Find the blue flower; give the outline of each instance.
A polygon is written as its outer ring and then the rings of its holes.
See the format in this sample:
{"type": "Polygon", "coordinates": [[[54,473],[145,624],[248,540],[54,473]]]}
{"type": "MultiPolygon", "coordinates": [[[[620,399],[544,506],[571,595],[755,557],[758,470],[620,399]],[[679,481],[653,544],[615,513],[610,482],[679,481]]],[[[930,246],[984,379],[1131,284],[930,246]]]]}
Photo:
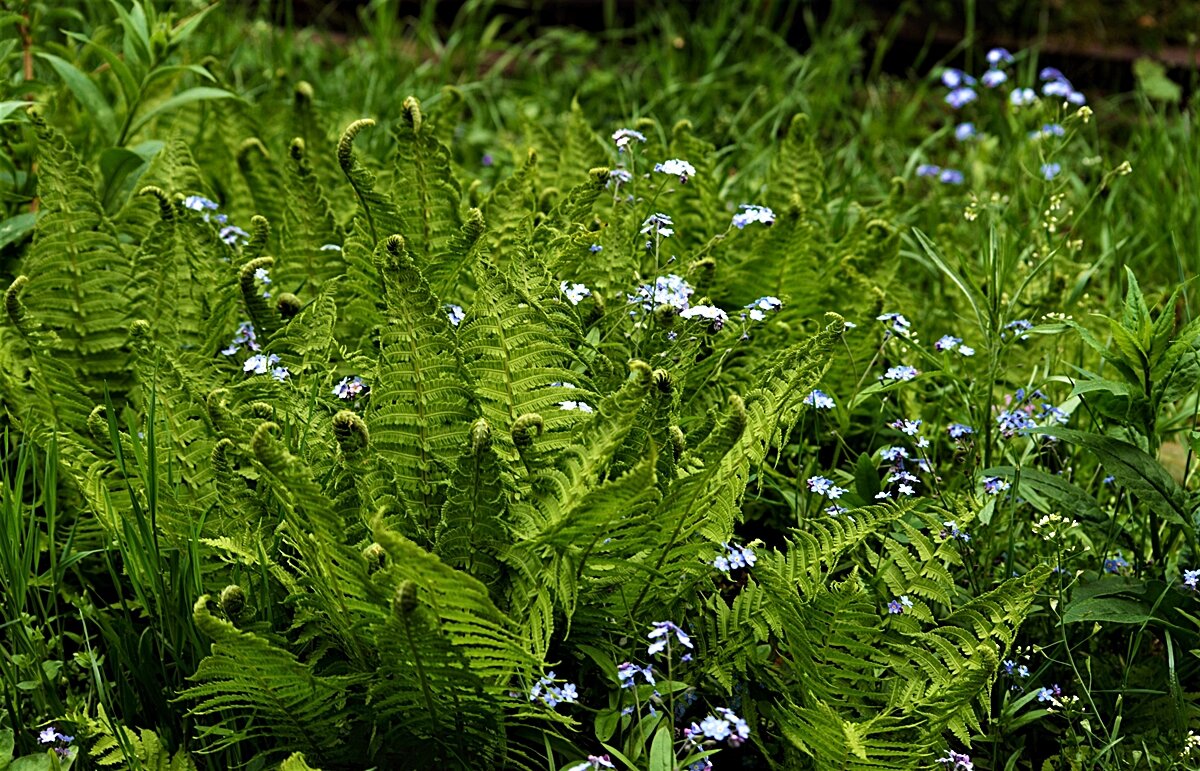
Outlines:
{"type": "Polygon", "coordinates": [[[695,176],[696,172],[695,168],[688,162],[680,159],[673,159],[657,164],[653,167],[655,172],[678,176],[682,184],[686,184],[688,180],[691,176],[695,176]]]}
{"type": "Polygon", "coordinates": [[[844,488],[835,485],[833,481],[823,476],[812,476],[806,481],[810,491],[826,497],[831,500],[837,500],[848,491],[844,488]]]}
{"type": "Polygon", "coordinates": [[[977,94],[972,88],[966,87],[959,87],[948,93],[945,98],[945,102],[955,109],[959,109],[964,106],[974,101],[978,98],[977,94]]]}
{"type": "Polygon", "coordinates": [[[888,608],[889,614],[902,614],[904,609],[900,602],[897,600],[893,600],[888,603],[888,608]]]}
{"type": "Polygon", "coordinates": [[[275,354],[266,355],[258,354],[248,358],[244,363],[244,372],[252,374],[266,374],[279,362],[279,356],[275,354]]]}
{"type": "Polygon", "coordinates": [[[944,86],[951,89],[956,89],[965,85],[967,86],[974,85],[976,81],[973,77],[961,70],[956,68],[948,68],[942,71],[941,80],[944,86]]]}
{"type": "Polygon", "coordinates": [[[919,432],[922,421],[921,419],[912,420],[904,419],[899,419],[890,423],[890,427],[894,428],[909,436],[914,436],[919,432]]]}
{"type": "Polygon", "coordinates": [[[650,311],[661,305],[669,305],[679,312],[686,310],[690,307],[690,297],[695,291],[684,278],[674,274],[657,277],[653,285],[647,284],[639,286],[634,294],[627,295],[628,302],[640,304],[644,310],[650,311]]]}
{"type": "Polygon", "coordinates": [[[601,252],[603,248],[601,245],[593,243],[589,248],[590,253],[596,253],[601,252]]]}
{"type": "Polygon", "coordinates": [[[256,334],[251,322],[245,321],[240,323],[236,333],[229,347],[221,351],[222,354],[228,356],[235,354],[243,344],[253,351],[258,351],[261,347],[256,341],[256,334]]]}
{"type": "Polygon", "coordinates": [[[186,196],[182,203],[185,208],[195,211],[203,211],[207,210],[214,211],[219,208],[217,203],[202,196],[196,195],[186,196]]]}
{"type": "Polygon", "coordinates": [[[982,481],[984,486],[985,493],[989,495],[997,495],[1001,492],[1010,489],[1011,485],[1009,482],[999,477],[984,477],[982,481]]]}
{"type": "Polygon", "coordinates": [[[363,380],[358,376],[351,377],[347,376],[342,379],[333,389],[332,393],[340,399],[347,400],[357,397],[365,388],[363,380]]]}
{"type": "Polygon", "coordinates": [[[745,225],[757,222],[767,225],[773,224],[775,220],[775,214],[770,208],[763,206],[747,204],[743,204],[739,207],[742,211],[735,214],[732,219],[732,225],[740,229],[744,229],[745,225]]]}
{"type": "Polygon", "coordinates": [[[1122,552],[1118,551],[1116,557],[1106,558],[1103,563],[1103,572],[1115,574],[1128,567],[1129,563],[1123,556],[1122,552]]]}
{"type": "Polygon", "coordinates": [[[1193,590],[1197,590],[1200,579],[1200,569],[1195,569],[1191,570],[1183,570],[1183,585],[1193,590]]]}
{"type": "Polygon", "coordinates": [[[227,244],[231,246],[243,245],[248,243],[250,235],[242,229],[236,226],[229,225],[221,228],[218,234],[219,238],[227,244]]]}
{"type": "Polygon", "coordinates": [[[977,131],[974,124],[970,122],[966,122],[960,124],[955,127],[954,136],[959,141],[967,141],[977,136],[977,131]]]}
{"type": "Polygon", "coordinates": [[[941,167],[931,164],[922,164],[917,167],[916,172],[917,176],[922,177],[937,177],[941,172],[941,167]]]}
{"type": "Polygon", "coordinates": [[[462,307],[454,304],[445,304],[443,307],[451,324],[456,327],[465,319],[465,313],[462,307]]]}
{"type": "Polygon", "coordinates": [[[629,146],[631,141],[635,141],[645,143],[646,139],[645,135],[635,130],[626,128],[622,128],[613,133],[612,138],[619,152],[624,152],[629,146]]]}
{"type": "Polygon", "coordinates": [[[835,407],[835,403],[832,397],[820,390],[815,389],[803,399],[803,403],[816,409],[823,410],[828,410],[835,407]]]}
{"type": "Polygon", "coordinates": [[[1022,107],[1030,105],[1038,101],[1038,97],[1032,88],[1017,88],[1012,91],[1009,98],[1012,106],[1017,107],[1022,107]]]}
{"type": "Polygon", "coordinates": [[[893,333],[903,337],[908,337],[911,332],[911,323],[900,313],[893,312],[882,314],[876,317],[877,320],[891,325],[886,335],[889,336],[893,333]]]}
{"type": "Polygon", "coordinates": [[[1004,83],[1008,80],[1008,75],[1003,70],[995,69],[990,69],[981,77],[981,81],[984,86],[990,89],[995,88],[1004,83]]]}
{"type": "Polygon", "coordinates": [[[1051,67],[1045,67],[1039,71],[1039,79],[1043,81],[1062,81],[1066,80],[1064,74],[1058,69],[1051,67]]]}
{"type": "Polygon", "coordinates": [[[1053,179],[1061,172],[1061,164],[1054,162],[1042,164],[1040,168],[1042,176],[1048,181],[1053,179]]]}
{"type": "Polygon", "coordinates": [[[652,233],[657,237],[670,237],[674,234],[672,218],[667,215],[660,213],[655,213],[646,218],[639,233],[644,234],[652,233]]]}
{"type": "Polygon", "coordinates": [[[681,628],[669,621],[662,621],[653,623],[653,628],[647,636],[652,642],[648,649],[649,655],[655,655],[668,646],[670,633],[674,633],[679,643],[688,648],[693,648],[690,638],[681,628]]]}
{"type": "Polygon", "coordinates": [[[41,731],[39,734],[39,742],[45,744],[54,743],[57,739],[58,734],[53,726],[49,726],[41,731]]]}
{"type": "Polygon", "coordinates": [[[961,171],[947,168],[948,169],[943,169],[938,180],[944,184],[951,184],[958,185],[962,184],[964,180],[964,176],[961,171]]]}
{"type": "Polygon", "coordinates": [[[934,349],[940,352],[954,350],[957,346],[963,342],[962,339],[951,335],[944,335],[934,343],[934,349]]]}
{"type": "Polygon", "coordinates": [[[486,153],[481,157],[481,162],[484,167],[491,167],[494,163],[494,156],[490,153],[486,153]]]}
{"type": "MultiPolygon", "coordinates": [[[[1028,331],[1033,328],[1033,324],[1029,320],[1023,319],[1017,319],[1005,325],[1004,330],[1015,330],[1015,339],[1021,340],[1028,337],[1028,331]]],[[[1002,340],[1006,338],[1006,334],[1002,331],[1001,336],[1002,340]]]]}
{"type": "Polygon", "coordinates": [[[756,555],[751,548],[723,542],[722,547],[725,551],[714,559],[712,564],[719,570],[727,574],[736,569],[747,569],[755,564],[757,559],[756,555]]]}
{"type": "Polygon", "coordinates": [[[606,188],[611,187],[619,188],[623,184],[631,182],[633,178],[632,173],[624,169],[618,168],[610,170],[608,179],[606,183],[606,188]]]}
{"type": "Polygon", "coordinates": [[[563,279],[560,284],[560,290],[572,305],[577,305],[585,298],[592,295],[590,289],[581,283],[569,283],[563,279]]]}
{"type": "Polygon", "coordinates": [[[719,331],[728,320],[728,315],[722,309],[709,305],[698,305],[690,307],[679,314],[680,318],[686,319],[701,318],[709,320],[711,332],[719,331]]]}
{"type": "Polygon", "coordinates": [[[920,374],[918,370],[911,366],[906,365],[889,367],[880,378],[881,380],[902,381],[910,381],[920,374]]]}
{"type": "Polygon", "coordinates": [[[884,446],[880,451],[881,457],[886,461],[893,463],[907,459],[909,456],[907,449],[900,447],[884,446]]]}
{"type": "Polygon", "coordinates": [[[943,538],[960,540],[965,543],[970,541],[970,537],[968,533],[962,531],[954,521],[944,521],[943,528],[939,535],[943,538]]]}
{"type": "Polygon", "coordinates": [[[289,370],[285,367],[276,367],[271,370],[271,374],[274,379],[280,382],[287,380],[290,376],[289,370]]]}
{"type": "Polygon", "coordinates": [[[953,423],[946,429],[952,439],[959,439],[963,437],[974,433],[974,429],[970,426],[962,423],[953,423]]]}
{"type": "Polygon", "coordinates": [[[615,768],[608,754],[599,756],[589,755],[587,761],[578,764],[565,769],[565,771],[599,771],[599,769],[611,769],[615,768]]]}
{"type": "Polygon", "coordinates": [[[994,67],[1001,64],[1008,64],[1014,62],[1014,57],[1007,49],[1000,47],[989,49],[985,57],[988,64],[994,67]]]}
{"type": "Polygon", "coordinates": [[[1040,134],[1043,136],[1051,136],[1062,137],[1065,135],[1065,131],[1064,127],[1056,123],[1050,123],[1048,124],[1043,124],[1040,130],[1040,134]]]}
{"type": "Polygon", "coordinates": [[[970,756],[964,753],[959,753],[949,749],[947,756],[943,758],[937,758],[936,762],[948,765],[947,771],[975,771],[970,756]]]}
{"type": "Polygon", "coordinates": [[[1048,701],[1057,704],[1057,697],[1062,695],[1061,687],[1055,683],[1052,687],[1039,689],[1037,699],[1040,702],[1044,702],[1048,701]]]}
{"type": "Polygon", "coordinates": [[[267,268],[262,267],[255,269],[254,279],[266,284],[271,283],[271,279],[267,268]]]}

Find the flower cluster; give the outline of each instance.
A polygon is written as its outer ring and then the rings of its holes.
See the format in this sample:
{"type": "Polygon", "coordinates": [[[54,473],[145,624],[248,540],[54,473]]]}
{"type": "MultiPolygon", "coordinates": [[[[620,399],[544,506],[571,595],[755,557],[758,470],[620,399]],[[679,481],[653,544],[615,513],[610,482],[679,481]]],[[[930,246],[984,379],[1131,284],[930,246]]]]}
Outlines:
{"type": "Polygon", "coordinates": [[[1019,388],[1012,396],[1006,396],[1006,408],[997,415],[996,421],[1002,435],[1006,438],[1011,438],[1021,431],[1043,425],[1062,425],[1068,422],[1069,416],[1066,412],[1047,401],[1047,396],[1038,388],[1027,394],[1024,388],[1019,388]]]}
{"type": "Polygon", "coordinates": [[[587,761],[579,763],[566,769],[565,771],[597,771],[600,769],[611,769],[615,768],[608,754],[606,754],[601,756],[589,755],[587,761]]]}
{"type": "Polygon", "coordinates": [[[1034,534],[1041,536],[1043,540],[1050,541],[1079,524],[1076,520],[1069,519],[1058,513],[1053,513],[1042,517],[1031,525],[1034,534]]]}
{"type": "MultiPolygon", "coordinates": [[[[646,637],[652,641],[648,648],[648,653],[653,656],[665,649],[669,649],[670,641],[670,635],[673,633],[680,644],[690,649],[694,647],[689,637],[680,627],[669,621],[654,622],[652,629],[646,637]]],[[[685,653],[686,660],[690,660],[690,655],[685,653]]]]}
{"type": "Polygon", "coordinates": [[[717,556],[712,563],[714,567],[727,574],[733,570],[752,567],[757,559],[756,555],[753,550],[748,547],[727,543],[722,543],[724,553],[717,556]]]}
{"type": "Polygon", "coordinates": [[[1200,581],[1200,569],[1183,570],[1183,585],[1193,591],[1198,591],[1198,581],[1200,581]]]}
{"type": "Polygon", "coordinates": [[[1037,695],[1037,702],[1049,702],[1056,706],[1062,705],[1058,698],[1062,696],[1062,690],[1059,684],[1055,684],[1048,688],[1044,687],[1038,690],[1037,695]]]}
{"type": "Polygon", "coordinates": [[[656,684],[652,668],[649,666],[640,667],[630,662],[625,662],[617,666],[617,673],[620,680],[621,687],[624,689],[634,688],[636,684],[635,679],[640,674],[647,684],[652,685],[656,684]]]}
{"type": "MultiPolygon", "coordinates": [[[[561,410],[578,411],[586,413],[593,413],[594,409],[591,405],[581,400],[568,400],[557,403],[561,410]]],[[[552,387],[560,387],[570,389],[576,389],[577,385],[567,382],[553,382],[549,384],[552,387]]]]}
{"type": "Polygon", "coordinates": [[[973,771],[973,764],[969,755],[949,750],[946,757],[936,759],[938,763],[946,764],[947,771],[973,771]]]}
{"type": "Polygon", "coordinates": [[[360,376],[346,376],[333,388],[332,393],[340,399],[349,400],[356,398],[365,391],[365,385],[360,376]]]}
{"type": "Polygon", "coordinates": [[[243,365],[244,372],[248,374],[270,374],[276,380],[282,382],[290,378],[290,372],[286,367],[276,366],[280,360],[277,354],[257,354],[248,358],[243,365]]]}
{"type": "Polygon", "coordinates": [[[464,309],[460,306],[453,304],[445,304],[442,309],[446,311],[449,320],[452,325],[456,327],[464,320],[465,316],[464,309]]]}
{"type": "Polygon", "coordinates": [[[262,289],[262,298],[268,299],[272,296],[267,286],[272,283],[268,268],[260,267],[255,270],[254,276],[254,280],[259,283],[262,289]]]}
{"type": "Polygon", "coordinates": [[[1123,557],[1123,553],[1119,550],[1116,556],[1107,558],[1103,561],[1103,573],[1119,574],[1125,569],[1129,567],[1129,561],[1123,557]]]}
{"type": "MultiPolygon", "coordinates": [[[[648,234],[652,234],[656,240],[663,238],[668,238],[674,235],[673,222],[671,217],[662,213],[654,213],[647,217],[643,222],[640,233],[644,235],[648,234]]],[[[646,245],[647,250],[653,248],[655,241],[647,240],[646,245]]]]}
{"type": "Polygon", "coordinates": [[[967,424],[959,423],[952,423],[947,428],[947,432],[952,439],[959,440],[975,433],[973,428],[967,424]]]}
{"type": "Polygon", "coordinates": [[[182,203],[184,207],[190,210],[202,213],[203,220],[207,222],[214,221],[222,226],[218,233],[219,238],[230,246],[235,246],[249,242],[249,234],[241,228],[228,224],[228,215],[221,213],[214,215],[209,214],[218,210],[219,206],[216,202],[199,195],[186,196],[182,203]]]}
{"type": "Polygon", "coordinates": [[[1023,664],[1018,664],[1012,660],[1006,660],[1002,663],[1002,667],[1006,676],[1024,679],[1029,677],[1030,673],[1028,667],[1023,664]]]}
{"type": "Polygon", "coordinates": [[[993,496],[1010,489],[1011,485],[1008,481],[1000,477],[990,476],[982,478],[982,482],[985,494],[993,496]]]}
{"type": "Polygon", "coordinates": [[[913,603],[907,595],[903,595],[888,602],[888,610],[889,614],[901,614],[907,609],[912,609],[913,603]]]}
{"type": "Polygon", "coordinates": [[[885,332],[885,340],[894,335],[907,338],[911,336],[911,323],[900,313],[890,312],[892,313],[885,313],[876,317],[877,320],[885,323],[889,327],[885,332]]]}
{"type": "Polygon", "coordinates": [[[944,335],[933,344],[936,351],[943,352],[956,352],[965,357],[970,357],[975,355],[975,350],[971,347],[962,344],[963,340],[958,337],[950,335],[944,335]]]}
{"type": "Polygon", "coordinates": [[[695,168],[688,162],[680,159],[672,159],[664,162],[656,164],[654,168],[655,172],[678,176],[681,184],[686,184],[691,176],[695,176],[696,172],[695,168]]]}
{"type": "Polygon", "coordinates": [[[742,229],[748,224],[757,222],[767,225],[773,224],[775,220],[775,213],[769,208],[764,206],[748,204],[743,204],[739,206],[740,211],[733,216],[732,221],[732,226],[742,229]]]}
{"type": "Polygon", "coordinates": [[[635,130],[626,128],[622,128],[613,133],[612,138],[615,143],[619,153],[623,153],[630,145],[630,141],[635,141],[645,143],[646,139],[645,135],[635,130]]]}
{"type": "Polygon", "coordinates": [[[752,321],[763,321],[767,312],[778,311],[782,306],[782,302],[777,297],[771,296],[765,296],[757,299],[745,306],[746,312],[741,315],[743,319],[748,318],[752,321]]]}
{"type": "Polygon", "coordinates": [[[728,320],[728,316],[725,311],[715,306],[709,305],[698,305],[690,307],[679,314],[681,318],[686,319],[700,318],[707,319],[710,323],[710,330],[714,332],[719,331],[728,320]]]}
{"type": "Polygon", "coordinates": [[[640,304],[644,311],[653,311],[657,306],[666,305],[672,307],[678,312],[682,312],[690,308],[690,298],[695,291],[684,278],[674,274],[657,277],[654,283],[639,286],[633,294],[627,295],[628,303],[633,304],[640,304]]]}
{"type": "Polygon", "coordinates": [[[1060,98],[1073,105],[1080,106],[1086,104],[1086,97],[1075,89],[1069,80],[1057,69],[1053,67],[1045,67],[1039,73],[1039,79],[1043,81],[1042,92],[1043,96],[1060,98]]]}
{"type": "Polygon", "coordinates": [[[934,177],[944,184],[962,185],[965,179],[963,173],[959,170],[951,168],[945,168],[932,164],[922,164],[917,167],[916,172],[917,176],[922,177],[934,177]]]}
{"type": "Polygon", "coordinates": [[[563,279],[560,284],[560,290],[572,305],[577,305],[585,298],[591,296],[591,290],[585,285],[581,283],[570,283],[563,279]]]}
{"type": "Polygon", "coordinates": [[[965,531],[961,530],[955,521],[943,521],[943,528],[938,535],[944,539],[960,540],[965,543],[970,542],[970,535],[965,531]]]}
{"type": "Polygon", "coordinates": [[[822,476],[813,476],[807,479],[807,484],[811,492],[821,495],[831,500],[837,500],[848,491],[847,489],[837,486],[832,480],[822,476]]]}
{"type": "Polygon", "coordinates": [[[683,733],[687,742],[693,745],[698,745],[707,740],[715,742],[727,741],[730,747],[738,747],[749,738],[750,730],[746,721],[735,714],[732,710],[725,708],[717,708],[714,715],[708,715],[698,723],[693,722],[690,727],[684,729],[683,733]]]}
{"type": "Polygon", "coordinates": [[[256,334],[253,325],[250,321],[243,321],[239,325],[237,330],[229,346],[221,351],[222,355],[231,356],[237,353],[242,345],[246,346],[252,351],[256,352],[262,349],[256,340],[256,334]]]}
{"type": "Polygon", "coordinates": [[[829,410],[834,408],[835,404],[834,400],[831,396],[820,390],[814,389],[803,399],[803,403],[816,409],[821,410],[829,410]]]}
{"type": "Polygon", "coordinates": [[[55,729],[52,725],[41,731],[38,735],[38,739],[39,743],[47,745],[54,745],[53,750],[61,757],[67,757],[70,752],[69,745],[76,737],[63,734],[55,729]]]}
{"type": "Polygon", "coordinates": [[[529,701],[541,701],[547,706],[553,709],[560,703],[573,703],[577,701],[578,697],[576,686],[570,683],[565,683],[561,686],[555,685],[556,679],[556,673],[552,671],[546,675],[540,678],[530,690],[528,697],[529,701]]]}
{"type": "Polygon", "coordinates": [[[920,374],[917,369],[909,365],[900,365],[887,368],[882,376],[878,378],[883,381],[890,381],[901,382],[913,380],[920,374]]]}

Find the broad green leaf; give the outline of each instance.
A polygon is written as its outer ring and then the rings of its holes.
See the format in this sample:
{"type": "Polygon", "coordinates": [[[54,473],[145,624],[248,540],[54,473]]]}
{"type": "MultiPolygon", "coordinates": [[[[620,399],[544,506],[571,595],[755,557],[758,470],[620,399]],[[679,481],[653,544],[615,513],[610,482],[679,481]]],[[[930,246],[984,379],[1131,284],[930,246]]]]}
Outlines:
{"type": "Polygon", "coordinates": [[[1167,77],[1165,67],[1160,63],[1149,58],[1143,57],[1136,60],[1133,65],[1133,72],[1138,83],[1149,99],[1176,104],[1180,102],[1182,95],[1182,87],[1167,77]]]}
{"type": "Polygon", "coordinates": [[[132,124],[129,134],[135,132],[149,121],[162,114],[194,102],[224,99],[240,99],[237,95],[224,89],[209,87],[196,87],[186,90],[168,99],[142,115],[132,124]]]}
{"type": "Polygon", "coordinates": [[[1119,597],[1095,597],[1071,602],[1066,606],[1063,616],[1064,623],[1092,622],[1106,622],[1122,624],[1143,624],[1153,619],[1152,608],[1149,604],[1137,600],[1119,597]]]}
{"type": "Polygon", "coordinates": [[[15,739],[14,734],[11,728],[0,729],[0,771],[5,771],[11,764],[11,760],[15,745],[15,739]]]}
{"type": "Polygon", "coordinates": [[[674,752],[671,728],[666,724],[662,724],[656,732],[650,751],[650,771],[674,771],[674,752]]]}
{"type": "Polygon", "coordinates": [[[1132,444],[1113,438],[1060,427],[1045,427],[1036,429],[1032,432],[1056,437],[1085,448],[1096,454],[1105,470],[1146,504],[1155,507],[1168,519],[1183,526],[1190,532],[1194,531],[1188,495],[1156,460],[1132,444]]]}
{"type": "Polygon", "coordinates": [[[18,110],[28,107],[30,103],[23,101],[4,101],[0,103],[0,121],[4,121],[9,115],[18,110]]]}
{"type": "Polygon", "coordinates": [[[101,56],[117,78],[120,85],[127,110],[136,100],[140,91],[139,83],[122,57],[105,46],[97,43],[87,36],[67,30],[62,30],[67,36],[84,44],[101,56]]]}
{"type": "Polygon", "coordinates": [[[49,53],[39,52],[38,56],[48,62],[83,106],[91,115],[107,140],[111,140],[117,133],[113,111],[107,100],[90,78],[70,62],[49,53]]]}
{"type": "Polygon", "coordinates": [[[6,220],[0,222],[0,249],[24,237],[33,230],[38,217],[37,213],[30,212],[17,215],[6,220]]]}

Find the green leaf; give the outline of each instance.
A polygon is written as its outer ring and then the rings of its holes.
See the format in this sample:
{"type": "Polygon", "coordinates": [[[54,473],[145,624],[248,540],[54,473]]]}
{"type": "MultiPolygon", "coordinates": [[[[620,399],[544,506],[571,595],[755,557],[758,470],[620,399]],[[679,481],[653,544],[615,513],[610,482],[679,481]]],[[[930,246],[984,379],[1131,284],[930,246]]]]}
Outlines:
{"type": "Polygon", "coordinates": [[[9,115],[16,111],[29,106],[30,102],[18,101],[4,101],[0,102],[0,121],[4,121],[9,115]]]}
{"type": "Polygon", "coordinates": [[[83,106],[91,115],[103,133],[107,141],[111,141],[116,135],[116,126],[112,108],[104,96],[88,76],[72,64],[62,58],[40,51],[37,55],[48,62],[83,106]]]}
{"type": "Polygon", "coordinates": [[[81,34],[67,30],[62,30],[67,36],[84,44],[100,55],[118,79],[127,108],[137,100],[140,90],[137,80],[124,60],[117,53],[81,34]]]}
{"type": "Polygon", "coordinates": [[[597,740],[604,742],[609,741],[615,733],[621,717],[619,710],[613,707],[598,712],[595,719],[594,729],[597,740]]]}
{"type": "Polygon", "coordinates": [[[650,765],[650,771],[674,771],[674,759],[672,733],[668,724],[662,724],[656,733],[652,744],[649,757],[650,765]]]}
{"type": "Polygon", "coordinates": [[[136,181],[139,174],[148,164],[145,158],[130,150],[120,147],[111,147],[101,153],[99,165],[102,179],[101,202],[106,211],[110,211],[117,202],[125,200],[128,191],[136,181]]]}
{"type": "Polygon", "coordinates": [[[4,771],[11,766],[11,760],[15,745],[15,739],[14,734],[11,728],[6,728],[0,731],[0,771],[4,771]]]}
{"type": "Polygon", "coordinates": [[[45,754],[25,756],[14,759],[8,769],[8,771],[53,771],[53,760],[50,754],[45,754]]]}
{"type": "Polygon", "coordinates": [[[166,100],[134,121],[129,131],[130,135],[135,132],[149,121],[162,114],[194,102],[224,99],[241,99],[237,95],[224,89],[209,87],[196,87],[186,90],[166,100]]]}
{"type": "Polygon", "coordinates": [[[0,250],[10,244],[23,238],[33,230],[38,217],[38,213],[31,212],[20,214],[0,222],[0,250]]]}
{"type": "Polygon", "coordinates": [[[1072,602],[1067,605],[1063,617],[1064,623],[1094,622],[1106,622],[1122,624],[1143,624],[1153,619],[1152,608],[1149,604],[1136,600],[1119,597],[1094,597],[1072,602]]]}
{"type": "Polygon", "coordinates": [[[1166,76],[1166,71],[1163,65],[1151,59],[1143,57],[1136,60],[1133,65],[1133,72],[1138,83],[1149,99],[1175,104],[1179,103],[1182,97],[1182,87],[1166,76]]]}
{"type": "MultiPolygon", "coordinates": [[[[1033,468],[1021,468],[1016,493],[1027,499],[1035,508],[1044,513],[1062,510],[1077,514],[1091,521],[1105,521],[1108,517],[1093,497],[1081,488],[1062,478],[1033,468]],[[1053,501],[1053,506],[1046,501],[1053,501]]],[[[1009,466],[987,469],[982,474],[1017,479],[1017,469],[1009,466]]]]}
{"type": "Polygon", "coordinates": [[[1185,527],[1190,534],[1194,531],[1188,495],[1159,463],[1136,446],[1118,439],[1059,427],[1044,427],[1033,431],[1062,439],[1094,452],[1101,461],[1106,471],[1115,477],[1118,482],[1125,486],[1145,504],[1156,508],[1172,521],[1185,527]]]}

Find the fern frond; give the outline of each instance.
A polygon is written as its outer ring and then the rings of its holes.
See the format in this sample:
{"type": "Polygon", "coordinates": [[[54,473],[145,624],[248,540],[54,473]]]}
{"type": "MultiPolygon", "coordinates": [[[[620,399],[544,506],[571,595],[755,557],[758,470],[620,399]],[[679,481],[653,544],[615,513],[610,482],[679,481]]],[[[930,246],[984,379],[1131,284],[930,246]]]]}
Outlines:
{"type": "Polygon", "coordinates": [[[410,95],[403,103],[403,113],[393,132],[396,140],[395,173],[392,196],[403,223],[402,229],[393,231],[404,235],[414,260],[422,267],[442,262],[450,256],[448,250],[450,242],[462,225],[460,210],[461,191],[451,172],[449,151],[438,139],[424,119],[418,100],[410,95]]]}

